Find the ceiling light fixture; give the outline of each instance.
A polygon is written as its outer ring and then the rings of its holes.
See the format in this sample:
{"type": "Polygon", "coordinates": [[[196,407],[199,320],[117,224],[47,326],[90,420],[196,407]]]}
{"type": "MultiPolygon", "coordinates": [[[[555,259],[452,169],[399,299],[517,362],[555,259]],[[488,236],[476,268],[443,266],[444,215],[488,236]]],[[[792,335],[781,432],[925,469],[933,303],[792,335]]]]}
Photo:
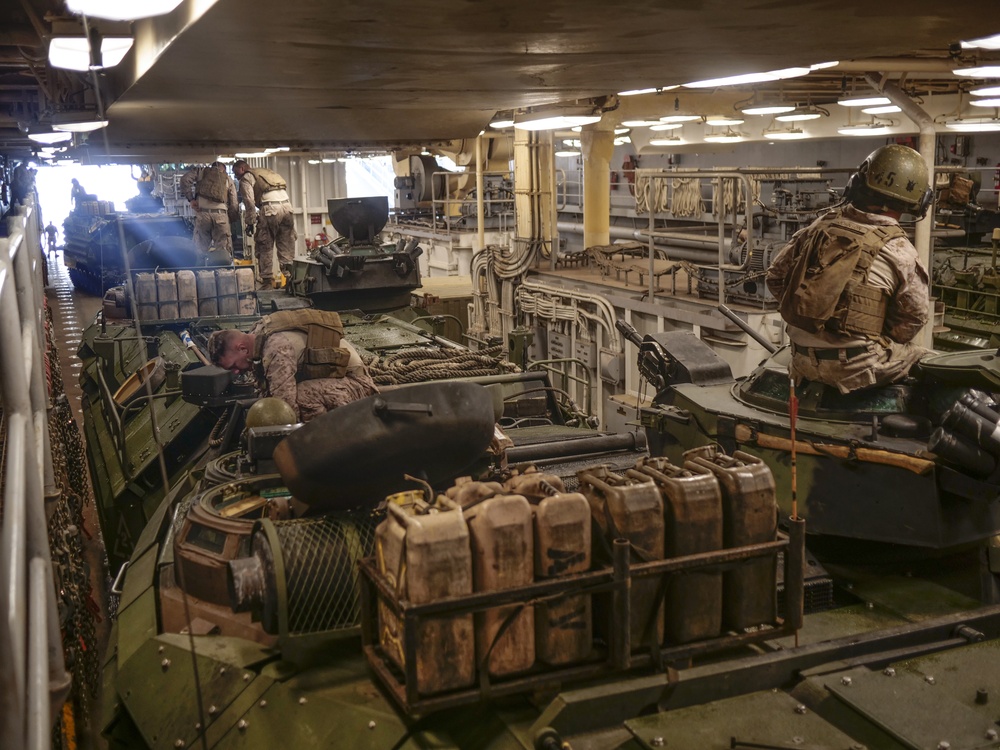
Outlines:
{"type": "Polygon", "coordinates": [[[623,127],[619,128],[615,128],[614,132],[616,136],[617,135],[622,135],[626,134],[630,132],[630,128],[626,127],[623,127]]]}
{"type": "Polygon", "coordinates": [[[674,122],[670,123],[659,123],[651,126],[648,128],[652,131],[664,131],[675,130],[683,127],[683,123],[679,122],[674,122]]]}
{"type": "Polygon", "coordinates": [[[811,72],[808,67],[797,67],[759,73],[754,73],[690,82],[682,85],[686,88],[710,88],[773,81],[803,76],[811,72]]]}
{"type": "Polygon", "coordinates": [[[679,85],[672,85],[668,86],[647,88],[618,92],[618,96],[630,96],[653,93],[658,93],[675,89],[679,87],[679,85]]]}
{"type": "Polygon", "coordinates": [[[994,50],[1000,49],[1000,34],[996,34],[988,37],[979,38],[967,41],[963,40],[960,44],[963,49],[972,49],[976,48],[994,50]]]}
{"type": "Polygon", "coordinates": [[[811,71],[815,71],[829,68],[834,67],[840,64],[839,61],[830,61],[821,63],[814,64],[809,66],[811,71]]]}
{"type": "Polygon", "coordinates": [[[48,145],[65,142],[71,140],[73,136],[71,132],[58,131],[54,131],[50,128],[42,126],[37,126],[30,129],[27,136],[32,141],[48,145]]]}
{"type": "Polygon", "coordinates": [[[613,143],[617,146],[629,144],[632,142],[629,136],[622,136],[614,139],[613,143]]]}
{"type": "Polygon", "coordinates": [[[764,138],[775,140],[796,140],[808,138],[810,136],[799,128],[791,128],[782,130],[763,131],[764,138]]]}
{"type": "Polygon", "coordinates": [[[706,124],[712,126],[720,126],[718,127],[737,125],[745,123],[743,119],[726,116],[710,116],[706,118],[706,124]]]}
{"type": "Polygon", "coordinates": [[[561,150],[555,152],[555,156],[568,158],[577,157],[581,155],[581,151],[571,150],[561,150]]]}
{"type": "Polygon", "coordinates": [[[890,105],[877,106],[864,108],[861,111],[866,114],[875,115],[895,113],[901,112],[901,108],[895,105],[890,104],[890,105]]]}
{"type": "Polygon", "coordinates": [[[598,122],[601,118],[601,114],[595,114],[594,105],[560,105],[540,107],[528,112],[514,114],[514,128],[519,129],[536,131],[581,126],[598,122]]]}
{"type": "Polygon", "coordinates": [[[653,125],[658,124],[659,120],[630,120],[624,121],[620,125],[631,128],[636,127],[648,127],[653,125]]]}
{"type": "Polygon", "coordinates": [[[489,127],[495,129],[504,129],[513,127],[514,123],[514,118],[509,112],[499,112],[494,115],[489,124],[489,127]]]}
{"type": "Polygon", "coordinates": [[[687,143],[678,136],[672,136],[664,138],[654,138],[649,141],[649,146],[664,147],[680,145],[687,143]]]}
{"type": "Polygon", "coordinates": [[[130,21],[142,18],[165,14],[173,10],[180,4],[181,0],[66,0],[66,7],[72,12],[94,18],[123,21],[130,21]]]}
{"type": "Polygon", "coordinates": [[[703,140],[710,143],[731,143],[740,142],[744,140],[743,134],[732,130],[731,128],[727,128],[725,132],[720,134],[706,135],[703,140]]]}
{"type": "Polygon", "coordinates": [[[892,103],[887,97],[870,95],[858,96],[844,97],[838,100],[837,104],[847,107],[867,107],[888,105],[892,103]]]}
{"type": "Polygon", "coordinates": [[[1000,107],[1000,98],[987,98],[985,99],[975,99],[968,101],[972,106],[983,107],[1000,107]]]}
{"type": "Polygon", "coordinates": [[[97,60],[98,64],[92,64],[90,42],[86,36],[55,36],[50,39],[48,53],[49,64],[57,68],[79,71],[114,67],[119,64],[134,42],[131,37],[122,37],[110,36],[100,37],[100,51],[97,60]]]}
{"type": "Polygon", "coordinates": [[[741,113],[748,115],[759,115],[780,114],[790,112],[796,109],[794,105],[777,104],[767,105],[753,106],[742,108],[741,113]]]}
{"type": "Polygon", "coordinates": [[[1000,119],[996,118],[976,117],[978,118],[961,118],[951,121],[945,122],[946,128],[962,132],[985,132],[1000,131],[1000,119]]]}
{"type": "Polygon", "coordinates": [[[577,139],[564,139],[562,142],[565,146],[578,149],[581,148],[581,140],[577,139]]]}
{"type": "Polygon", "coordinates": [[[858,136],[868,136],[885,135],[890,133],[891,123],[879,122],[850,125],[838,128],[838,133],[843,135],[858,136]]]}
{"type": "Polygon", "coordinates": [[[993,85],[972,89],[968,92],[973,95],[982,96],[995,96],[1000,95],[1000,86],[993,85]]]}
{"type": "Polygon", "coordinates": [[[679,123],[696,121],[704,119],[702,115],[670,115],[670,116],[659,117],[660,122],[669,123],[679,123]]]}
{"type": "Polygon", "coordinates": [[[52,114],[51,120],[53,130],[69,132],[91,132],[106,127],[109,121],[105,118],[98,118],[95,111],[65,111],[52,114]]]}
{"type": "Polygon", "coordinates": [[[829,115],[828,111],[812,105],[808,105],[794,109],[790,112],[776,115],[775,120],[786,122],[791,122],[804,121],[816,119],[824,115],[829,115]]]}
{"type": "Polygon", "coordinates": [[[953,69],[953,74],[964,77],[985,78],[995,78],[1000,77],[1000,65],[988,65],[984,66],[953,69]]]}

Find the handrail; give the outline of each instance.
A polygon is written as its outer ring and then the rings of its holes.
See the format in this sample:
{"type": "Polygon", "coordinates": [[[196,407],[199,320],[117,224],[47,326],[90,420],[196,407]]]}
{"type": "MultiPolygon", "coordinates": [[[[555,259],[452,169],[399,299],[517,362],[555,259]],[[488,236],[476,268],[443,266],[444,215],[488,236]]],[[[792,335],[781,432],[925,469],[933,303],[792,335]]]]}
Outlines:
{"type": "Polygon", "coordinates": [[[3,518],[0,534],[0,639],[0,738],[0,747],[50,748],[53,724],[68,690],[70,678],[65,669],[48,538],[44,499],[46,490],[54,490],[48,431],[48,395],[44,372],[45,339],[43,335],[40,231],[32,197],[27,204],[15,210],[7,219],[8,237],[0,237],[0,350],[7,355],[0,358],[0,397],[5,432],[3,518]]]}

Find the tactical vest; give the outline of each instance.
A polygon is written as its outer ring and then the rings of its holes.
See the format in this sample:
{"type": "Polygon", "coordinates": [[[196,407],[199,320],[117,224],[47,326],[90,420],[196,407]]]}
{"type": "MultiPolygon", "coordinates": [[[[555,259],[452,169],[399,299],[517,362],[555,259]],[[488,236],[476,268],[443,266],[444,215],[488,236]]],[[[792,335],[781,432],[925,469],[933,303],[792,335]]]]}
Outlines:
{"type": "Polygon", "coordinates": [[[254,199],[256,204],[260,205],[264,194],[269,191],[274,190],[285,190],[287,185],[283,177],[274,171],[267,168],[255,168],[250,171],[254,178],[254,199]]]}
{"type": "Polygon", "coordinates": [[[297,381],[345,376],[351,355],[350,349],[339,347],[344,329],[338,313],[311,309],[306,309],[276,312],[264,318],[263,330],[255,337],[253,357],[258,380],[264,380],[262,361],[264,347],[269,336],[275,333],[287,331],[296,331],[306,334],[307,342],[298,366],[297,381]]]}
{"type": "Polygon", "coordinates": [[[214,167],[209,167],[202,170],[197,185],[197,195],[205,197],[216,202],[225,203],[227,199],[229,177],[221,170],[214,167]]]}
{"type": "Polygon", "coordinates": [[[830,331],[834,333],[859,335],[874,339],[882,336],[888,301],[886,290],[867,284],[869,269],[883,246],[892,239],[906,236],[898,225],[873,226],[852,221],[837,213],[830,213],[794,239],[794,262],[779,305],[780,315],[789,324],[810,332],[830,331]]]}

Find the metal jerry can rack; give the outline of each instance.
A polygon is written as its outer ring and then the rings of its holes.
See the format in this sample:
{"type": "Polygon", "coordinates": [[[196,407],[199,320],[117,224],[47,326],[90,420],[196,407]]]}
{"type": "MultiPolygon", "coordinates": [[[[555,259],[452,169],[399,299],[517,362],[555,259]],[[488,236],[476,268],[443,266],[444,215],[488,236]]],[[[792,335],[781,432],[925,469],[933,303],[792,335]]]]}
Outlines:
{"type": "MultiPolygon", "coordinates": [[[[402,597],[380,569],[376,557],[360,559],[361,628],[363,651],[376,677],[403,711],[414,716],[503,696],[529,692],[539,687],[619,675],[632,670],[661,670],[693,658],[794,634],[802,625],[805,546],[805,520],[787,519],[788,532],[775,531],[766,542],[735,544],[719,549],[644,561],[623,524],[609,524],[615,536],[605,547],[603,559],[595,553],[594,569],[509,588],[449,596],[416,605],[402,597]],[[781,618],[773,606],[775,591],[772,577],[766,619],[741,623],[725,616],[719,633],[681,643],[670,641],[670,612],[663,607],[676,606],[677,596],[671,597],[672,585],[698,577],[721,575],[739,584],[751,570],[769,567],[775,573],[779,560],[783,560],[785,607],[781,618]],[[591,597],[595,638],[588,657],[571,663],[554,665],[538,661],[523,671],[499,676],[489,666],[489,654],[521,614],[568,598],[591,597]],[[422,649],[441,646],[420,642],[444,620],[465,621],[502,608],[509,614],[486,648],[477,648],[474,680],[461,688],[427,689],[426,675],[418,673],[422,649]],[[394,623],[391,657],[380,637],[380,618],[394,623]],[[646,591],[645,599],[636,595],[636,591],[646,591]],[[666,641],[662,624],[666,614],[666,641]]],[[[638,471],[622,477],[602,468],[580,473],[581,493],[587,481],[612,497],[636,484],[645,492],[653,480],[642,477],[638,471]]],[[[592,498],[588,496],[595,519],[595,532],[607,534],[592,498]]],[[[697,462],[685,464],[697,472],[697,462]]],[[[456,647],[468,650],[468,643],[456,647]]]]}

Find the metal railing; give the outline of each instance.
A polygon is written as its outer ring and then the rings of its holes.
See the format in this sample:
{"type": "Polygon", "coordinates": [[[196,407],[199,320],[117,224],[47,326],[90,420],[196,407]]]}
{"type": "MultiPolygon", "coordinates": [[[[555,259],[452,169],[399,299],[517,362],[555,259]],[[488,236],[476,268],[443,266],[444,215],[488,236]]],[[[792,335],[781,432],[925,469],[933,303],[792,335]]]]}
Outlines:
{"type": "Polygon", "coordinates": [[[48,432],[48,402],[44,358],[45,346],[41,265],[43,258],[36,210],[30,197],[28,205],[16,209],[7,219],[7,237],[0,237],[0,406],[2,413],[3,464],[2,524],[0,532],[0,636],[0,748],[50,748],[53,726],[69,690],[70,678],[65,669],[48,537],[45,500],[56,496],[48,432]]]}

